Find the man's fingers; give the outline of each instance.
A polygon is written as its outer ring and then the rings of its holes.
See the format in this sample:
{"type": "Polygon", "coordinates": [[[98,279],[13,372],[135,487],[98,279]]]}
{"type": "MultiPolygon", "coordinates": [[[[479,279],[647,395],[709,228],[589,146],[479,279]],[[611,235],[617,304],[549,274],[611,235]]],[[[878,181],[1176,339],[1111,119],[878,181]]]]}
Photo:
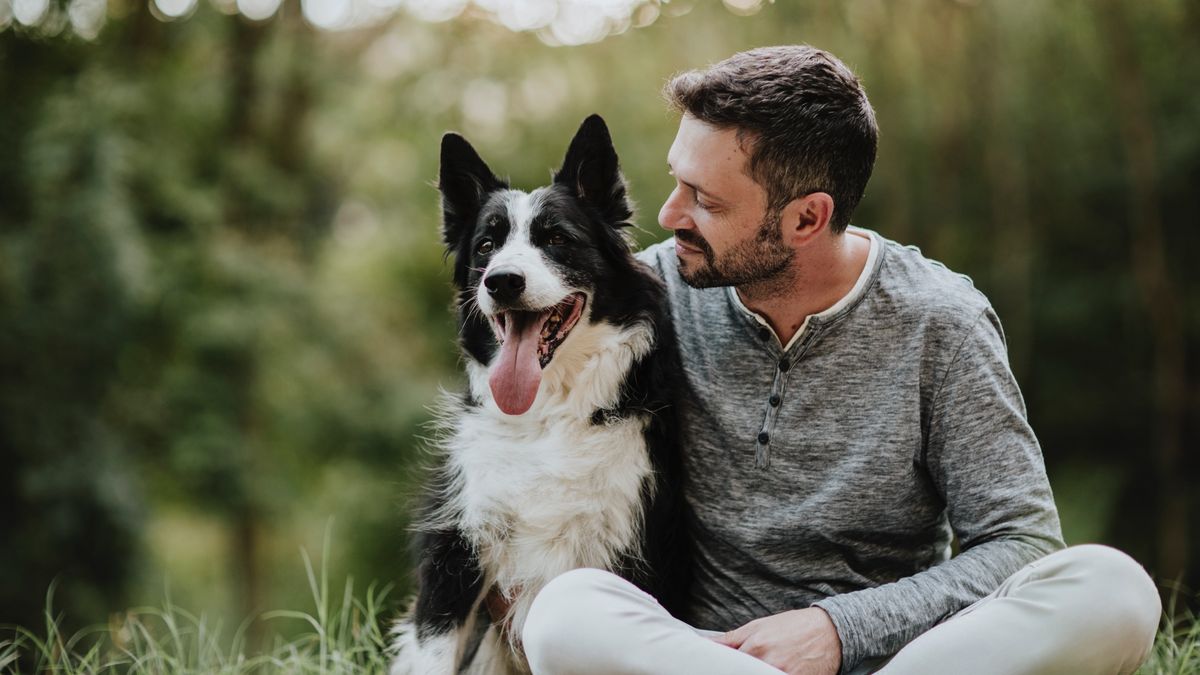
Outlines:
{"type": "Polygon", "coordinates": [[[742,640],[735,638],[733,631],[711,638],[715,641],[726,646],[736,649],[740,647],[742,640]]]}
{"type": "Polygon", "coordinates": [[[743,626],[736,629],[714,637],[712,639],[717,642],[736,649],[740,648],[749,633],[747,626],[743,626]]]}

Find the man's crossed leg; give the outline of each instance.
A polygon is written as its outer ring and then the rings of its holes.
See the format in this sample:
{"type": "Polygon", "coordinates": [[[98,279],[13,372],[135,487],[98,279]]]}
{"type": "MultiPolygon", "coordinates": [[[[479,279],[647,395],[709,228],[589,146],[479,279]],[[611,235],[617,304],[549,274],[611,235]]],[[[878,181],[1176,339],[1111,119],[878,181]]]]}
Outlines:
{"type": "MultiPolygon", "coordinates": [[[[1157,590],[1145,571],[1124,553],[1104,546],[1086,545],[1068,548],[1033,562],[1012,575],[993,593],[922,634],[889,659],[863,664],[847,675],[878,673],[885,675],[1000,674],[1122,675],[1134,672],[1150,652],[1161,611],[1157,590]]],[[[712,632],[699,630],[670,616],[652,597],[612,573],[591,569],[571,571],[553,580],[536,598],[523,631],[523,645],[535,675],[649,674],[712,675],[720,674],[777,675],[781,671],[747,654],[711,640],[712,632]]]]}

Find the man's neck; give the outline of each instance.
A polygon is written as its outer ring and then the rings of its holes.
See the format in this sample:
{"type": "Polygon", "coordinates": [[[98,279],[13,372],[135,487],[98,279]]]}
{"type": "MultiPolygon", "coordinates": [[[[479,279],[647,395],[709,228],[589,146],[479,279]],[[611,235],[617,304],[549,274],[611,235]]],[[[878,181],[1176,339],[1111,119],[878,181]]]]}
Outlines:
{"type": "Polygon", "coordinates": [[[783,345],[787,345],[801,327],[808,316],[819,313],[833,306],[853,289],[864,268],[870,251],[871,243],[870,238],[845,231],[805,250],[803,255],[798,253],[790,268],[776,278],[735,288],[739,297],[747,308],[765,318],[783,345]]]}

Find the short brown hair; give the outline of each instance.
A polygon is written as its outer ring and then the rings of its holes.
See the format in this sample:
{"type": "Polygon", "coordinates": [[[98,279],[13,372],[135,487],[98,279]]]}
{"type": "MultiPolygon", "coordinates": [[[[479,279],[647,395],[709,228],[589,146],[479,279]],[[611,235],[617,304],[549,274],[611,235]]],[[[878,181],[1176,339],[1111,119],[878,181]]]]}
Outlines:
{"type": "Polygon", "coordinates": [[[704,70],[692,70],[675,76],[664,88],[664,96],[672,107],[718,128],[735,128],[749,157],[748,174],[767,192],[768,208],[775,212],[794,199],[813,192],[828,192],[835,202],[830,228],[837,233],[845,230],[871,176],[877,149],[878,131],[873,110],[857,77],[839,60],[827,52],[806,45],[765,47],[738,53],[704,70]]]}

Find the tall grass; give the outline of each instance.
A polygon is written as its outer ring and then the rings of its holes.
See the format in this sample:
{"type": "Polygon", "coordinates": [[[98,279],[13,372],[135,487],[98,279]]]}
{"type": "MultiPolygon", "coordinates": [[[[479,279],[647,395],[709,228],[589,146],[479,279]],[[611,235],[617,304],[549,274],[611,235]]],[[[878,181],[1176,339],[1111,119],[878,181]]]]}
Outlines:
{"type": "MultiPolygon", "coordinates": [[[[298,621],[310,629],[289,641],[275,635],[268,646],[248,655],[247,633],[251,620],[244,621],[228,638],[221,622],[175,607],[168,597],[163,608],[137,607],[111,619],[107,626],[97,626],[70,636],[63,635],[52,609],[54,586],[48,591],[43,632],[16,626],[0,626],[0,673],[11,675],[22,673],[165,675],[245,675],[267,673],[326,674],[374,674],[387,672],[387,631],[380,621],[388,615],[386,600],[390,587],[368,587],[364,598],[356,599],[352,580],[347,579],[339,599],[331,597],[326,569],[315,570],[307,552],[301,551],[315,607],[312,613],[288,610],[269,612],[259,617],[268,623],[298,621]]],[[[328,560],[328,536],[323,559],[328,560]]]]}
{"type": "Polygon", "coordinates": [[[1171,595],[1150,657],[1144,665],[1137,671],[1137,675],[1191,675],[1200,674],[1200,621],[1195,613],[1185,608],[1179,609],[1176,602],[1178,593],[1171,595]]]}
{"type": "MultiPolygon", "coordinates": [[[[287,610],[268,612],[260,618],[269,622],[298,621],[310,630],[288,641],[276,636],[268,647],[250,656],[246,638],[249,620],[237,627],[229,641],[225,639],[221,622],[187,612],[166,600],[164,608],[134,608],[112,619],[107,626],[97,626],[67,637],[61,633],[52,610],[54,587],[48,593],[44,630],[39,632],[16,626],[0,626],[0,675],[27,673],[165,675],[245,675],[267,673],[378,675],[387,672],[387,630],[379,621],[390,614],[386,600],[389,588],[369,587],[363,599],[355,598],[352,579],[347,581],[337,602],[331,597],[326,570],[315,571],[307,552],[301,552],[315,606],[313,613],[287,610]]],[[[1200,622],[1192,611],[1178,608],[1171,598],[1151,655],[1136,675],[1200,675],[1200,622]]]]}

